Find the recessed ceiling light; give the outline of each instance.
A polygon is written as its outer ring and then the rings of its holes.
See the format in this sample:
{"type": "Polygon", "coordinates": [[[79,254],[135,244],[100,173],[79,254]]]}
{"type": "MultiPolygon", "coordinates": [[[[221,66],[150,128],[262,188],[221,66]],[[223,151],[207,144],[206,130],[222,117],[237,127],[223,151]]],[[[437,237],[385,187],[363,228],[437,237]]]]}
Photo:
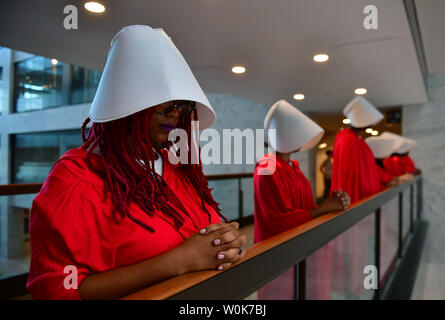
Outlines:
{"type": "Polygon", "coordinates": [[[345,124],[350,124],[351,122],[351,120],[349,119],[343,119],[342,123],[343,122],[345,124]]]}
{"type": "Polygon", "coordinates": [[[96,13],[101,13],[105,11],[105,6],[100,3],[92,1],[93,2],[86,2],[84,6],[88,11],[96,13]]]}
{"type": "Polygon", "coordinates": [[[323,149],[327,147],[327,144],[325,143],[323,143],[318,146],[319,149],[323,149]]]}
{"type": "Polygon", "coordinates": [[[358,88],[354,90],[355,94],[360,95],[366,94],[367,93],[367,89],[363,88],[358,88]]]}
{"type": "Polygon", "coordinates": [[[57,65],[58,64],[58,60],[56,59],[52,59],[51,62],[53,65],[57,65]]]}
{"type": "Polygon", "coordinates": [[[232,72],[238,74],[240,74],[245,73],[246,69],[245,67],[241,66],[235,66],[232,68],[232,72]]]}
{"type": "Polygon", "coordinates": [[[297,94],[296,94],[292,97],[296,100],[301,100],[305,99],[305,98],[304,94],[299,93],[297,94]]]}
{"type": "Polygon", "coordinates": [[[366,131],[366,133],[371,134],[374,130],[372,128],[368,128],[364,131],[366,131]]]}
{"type": "Polygon", "coordinates": [[[371,135],[376,136],[380,133],[376,130],[373,130],[371,134],[371,135]]]}
{"type": "Polygon", "coordinates": [[[329,56],[326,54],[318,54],[314,55],[313,59],[315,62],[319,62],[319,63],[328,61],[329,60],[329,56]]]}

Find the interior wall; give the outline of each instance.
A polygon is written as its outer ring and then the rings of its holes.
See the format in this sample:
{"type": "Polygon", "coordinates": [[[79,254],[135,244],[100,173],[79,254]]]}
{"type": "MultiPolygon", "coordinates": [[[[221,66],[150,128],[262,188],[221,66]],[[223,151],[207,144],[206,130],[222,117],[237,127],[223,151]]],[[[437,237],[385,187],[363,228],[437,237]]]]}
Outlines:
{"type": "Polygon", "coordinates": [[[424,185],[424,206],[423,211],[424,217],[429,223],[429,227],[412,299],[445,299],[445,253],[443,249],[445,245],[445,221],[444,217],[445,201],[445,101],[445,74],[439,75],[429,75],[426,80],[429,102],[423,105],[403,106],[403,134],[417,141],[417,146],[411,151],[411,156],[415,162],[417,167],[422,169],[424,185]]]}

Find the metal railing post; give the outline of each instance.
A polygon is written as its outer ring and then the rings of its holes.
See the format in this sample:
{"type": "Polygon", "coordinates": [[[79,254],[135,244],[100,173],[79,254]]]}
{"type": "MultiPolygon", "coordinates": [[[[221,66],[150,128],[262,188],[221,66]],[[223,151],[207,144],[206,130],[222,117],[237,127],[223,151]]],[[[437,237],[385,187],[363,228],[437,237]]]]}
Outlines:
{"type": "Polygon", "coordinates": [[[398,245],[398,258],[400,258],[402,257],[403,245],[403,191],[399,193],[399,224],[398,231],[399,229],[398,240],[399,244],[398,245]]]}
{"type": "Polygon", "coordinates": [[[298,300],[306,300],[306,260],[302,260],[294,267],[295,273],[295,299],[298,300]]]}
{"type": "Polygon", "coordinates": [[[239,205],[238,203],[239,211],[239,218],[240,224],[241,226],[243,215],[243,193],[241,181],[241,178],[238,178],[238,199],[239,205]]]}
{"type": "Polygon", "coordinates": [[[414,231],[414,186],[412,183],[410,186],[410,233],[413,233],[414,231]]]}
{"type": "Polygon", "coordinates": [[[420,177],[417,182],[417,210],[418,220],[420,220],[422,215],[423,207],[423,181],[422,177],[420,177]]]}
{"type": "Polygon", "coordinates": [[[374,291],[374,295],[373,299],[375,300],[379,300],[380,298],[380,277],[381,271],[380,273],[381,268],[380,257],[381,233],[381,208],[378,208],[375,213],[375,265],[377,269],[378,286],[376,290],[374,291]]]}

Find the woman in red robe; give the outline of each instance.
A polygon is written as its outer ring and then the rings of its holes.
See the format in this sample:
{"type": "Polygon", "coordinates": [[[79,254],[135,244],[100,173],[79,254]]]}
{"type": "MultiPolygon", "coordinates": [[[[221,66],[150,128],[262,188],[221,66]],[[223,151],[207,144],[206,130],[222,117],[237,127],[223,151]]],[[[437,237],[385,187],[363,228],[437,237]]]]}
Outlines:
{"type": "Polygon", "coordinates": [[[33,297],[39,299],[104,299],[119,298],[180,274],[193,271],[216,268],[222,270],[243,258],[245,251],[240,249],[247,240],[237,232],[238,224],[221,223],[222,215],[210,192],[200,164],[170,163],[167,153],[169,131],[181,127],[191,138],[190,125],[192,120],[199,121],[203,127],[211,126],[215,119],[214,112],[179,52],[165,33],[146,26],[131,26],[123,29],[113,39],[106,66],[90,111],[90,117],[94,122],[86,136],[87,119],[82,127],[83,146],[67,151],[55,164],[33,203],[30,222],[31,263],[27,287],[33,297]]]}
{"type": "Polygon", "coordinates": [[[387,137],[395,139],[398,141],[398,145],[395,149],[392,155],[383,160],[383,164],[386,171],[387,171],[394,176],[399,176],[406,175],[405,177],[409,176],[405,174],[413,174],[417,172],[415,165],[413,161],[408,155],[409,151],[417,144],[414,140],[392,133],[388,132],[384,132],[381,137],[387,137]]]}
{"type": "MultiPolygon", "coordinates": [[[[311,185],[300,169],[298,161],[290,159],[292,152],[311,149],[322,138],[323,130],[306,116],[284,100],[280,100],[272,106],[266,117],[265,128],[268,133],[270,145],[277,151],[276,155],[272,153],[267,154],[258,161],[254,173],[254,196],[255,202],[254,225],[254,241],[258,242],[302,224],[322,214],[332,211],[345,209],[349,204],[349,197],[345,193],[340,193],[334,197],[330,197],[318,207],[315,204],[311,185]]],[[[258,298],[263,299],[294,299],[294,271],[291,269],[266,285],[258,291],[258,298]]]]}
{"type": "Polygon", "coordinates": [[[404,154],[395,154],[390,157],[386,158],[383,162],[385,170],[386,170],[395,176],[401,176],[407,174],[414,174],[418,171],[411,157],[406,153],[404,154]]]}
{"type": "MultiPolygon", "coordinates": [[[[350,196],[352,203],[384,190],[386,180],[375,161],[373,153],[360,134],[362,130],[379,122],[383,119],[383,115],[368,101],[362,97],[356,96],[344,109],[344,115],[351,120],[350,126],[341,130],[336,136],[333,149],[334,157],[331,191],[340,190],[347,192],[350,196]]],[[[333,243],[335,261],[336,285],[332,288],[344,297],[358,298],[363,292],[362,278],[364,266],[368,264],[368,241],[374,226],[368,225],[366,221],[362,221],[335,239],[333,243]]]]}

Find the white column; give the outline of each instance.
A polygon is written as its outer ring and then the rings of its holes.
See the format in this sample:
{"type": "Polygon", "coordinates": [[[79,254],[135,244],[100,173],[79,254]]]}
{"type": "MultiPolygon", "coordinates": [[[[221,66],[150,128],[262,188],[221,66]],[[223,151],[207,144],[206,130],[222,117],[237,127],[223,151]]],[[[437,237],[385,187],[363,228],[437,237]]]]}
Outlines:
{"type": "MultiPolygon", "coordinates": [[[[0,196],[0,257],[7,258],[23,256],[24,247],[23,238],[23,212],[13,207],[11,197],[7,196],[0,196]]],[[[2,54],[1,62],[3,71],[3,101],[2,120],[5,120],[12,113],[13,105],[13,88],[14,84],[13,80],[14,74],[13,51],[4,47],[2,54]]],[[[11,183],[10,176],[11,163],[10,150],[10,136],[5,125],[0,125],[1,140],[0,159],[0,184],[7,184],[11,183]]],[[[7,121],[0,121],[3,124],[7,121]]]]}

